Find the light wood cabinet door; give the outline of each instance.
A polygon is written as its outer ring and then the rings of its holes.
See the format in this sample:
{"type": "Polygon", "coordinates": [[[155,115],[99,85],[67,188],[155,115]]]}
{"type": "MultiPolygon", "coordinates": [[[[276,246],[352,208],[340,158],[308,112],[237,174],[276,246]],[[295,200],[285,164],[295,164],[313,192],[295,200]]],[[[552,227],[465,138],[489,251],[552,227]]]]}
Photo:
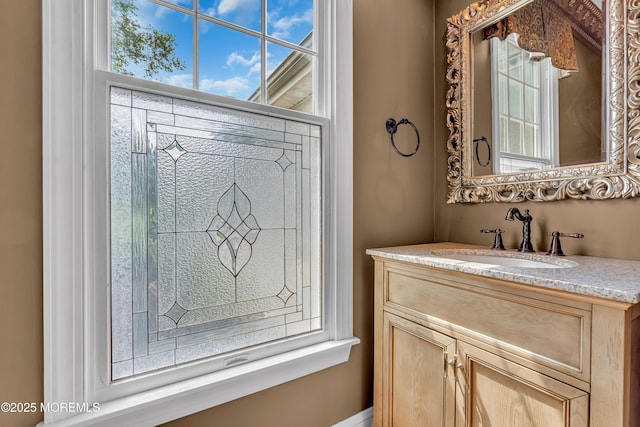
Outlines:
{"type": "Polygon", "coordinates": [[[404,427],[416,426],[425,427],[440,427],[453,426],[455,413],[454,406],[454,380],[452,376],[453,367],[446,362],[452,360],[456,345],[454,339],[389,313],[384,313],[383,364],[383,426],[404,427]]]}
{"type": "Polygon", "coordinates": [[[587,427],[589,422],[589,395],[585,392],[473,346],[459,341],[457,345],[457,368],[455,374],[458,380],[456,391],[457,413],[456,417],[457,421],[464,419],[464,423],[456,422],[457,426],[480,427],[587,427]]]}

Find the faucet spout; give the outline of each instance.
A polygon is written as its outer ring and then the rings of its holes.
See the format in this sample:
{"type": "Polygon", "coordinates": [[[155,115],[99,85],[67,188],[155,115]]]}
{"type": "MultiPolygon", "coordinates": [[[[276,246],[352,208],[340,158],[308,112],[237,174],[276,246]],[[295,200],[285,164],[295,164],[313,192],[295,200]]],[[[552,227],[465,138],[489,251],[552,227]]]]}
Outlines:
{"type": "Polygon", "coordinates": [[[530,225],[533,218],[529,213],[528,209],[524,210],[524,214],[520,212],[518,208],[514,207],[508,210],[506,215],[505,220],[512,221],[516,219],[523,222],[523,230],[522,234],[523,238],[519,248],[519,252],[535,252],[532,245],[531,240],[531,232],[530,225]]]}

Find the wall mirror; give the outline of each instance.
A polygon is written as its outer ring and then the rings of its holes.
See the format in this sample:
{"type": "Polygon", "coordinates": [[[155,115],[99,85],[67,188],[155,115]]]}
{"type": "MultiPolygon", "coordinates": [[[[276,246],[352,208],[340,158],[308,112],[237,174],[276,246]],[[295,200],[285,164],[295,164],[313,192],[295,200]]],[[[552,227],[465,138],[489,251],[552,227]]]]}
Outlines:
{"type": "Polygon", "coordinates": [[[640,196],[640,64],[637,56],[640,52],[640,3],[631,0],[551,0],[486,0],[473,3],[448,20],[447,31],[448,62],[447,123],[450,133],[448,141],[448,203],[513,202],[529,200],[550,201],[568,198],[591,199],[625,198],[640,196]]]}

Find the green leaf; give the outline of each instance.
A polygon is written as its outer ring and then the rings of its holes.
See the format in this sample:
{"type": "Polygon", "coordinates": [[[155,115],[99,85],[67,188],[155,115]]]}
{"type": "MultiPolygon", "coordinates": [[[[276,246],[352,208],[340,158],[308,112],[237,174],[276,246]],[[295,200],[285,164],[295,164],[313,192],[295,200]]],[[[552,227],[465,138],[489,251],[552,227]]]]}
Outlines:
{"type": "Polygon", "coordinates": [[[178,57],[175,52],[177,44],[174,34],[162,32],[150,25],[142,27],[137,15],[138,9],[132,0],[112,0],[112,50],[111,55],[112,71],[125,75],[134,75],[129,68],[132,64],[143,68],[145,78],[154,79],[161,71],[170,72],[186,69],[186,63],[178,57]]]}

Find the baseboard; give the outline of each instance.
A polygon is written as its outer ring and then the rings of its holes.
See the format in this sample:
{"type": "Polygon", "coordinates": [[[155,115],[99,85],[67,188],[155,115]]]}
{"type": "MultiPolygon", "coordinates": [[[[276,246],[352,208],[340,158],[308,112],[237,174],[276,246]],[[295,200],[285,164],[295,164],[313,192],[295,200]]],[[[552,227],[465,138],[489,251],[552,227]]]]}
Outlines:
{"type": "Polygon", "coordinates": [[[373,427],[373,406],[368,408],[354,415],[353,416],[338,423],[331,427],[373,427]]]}

